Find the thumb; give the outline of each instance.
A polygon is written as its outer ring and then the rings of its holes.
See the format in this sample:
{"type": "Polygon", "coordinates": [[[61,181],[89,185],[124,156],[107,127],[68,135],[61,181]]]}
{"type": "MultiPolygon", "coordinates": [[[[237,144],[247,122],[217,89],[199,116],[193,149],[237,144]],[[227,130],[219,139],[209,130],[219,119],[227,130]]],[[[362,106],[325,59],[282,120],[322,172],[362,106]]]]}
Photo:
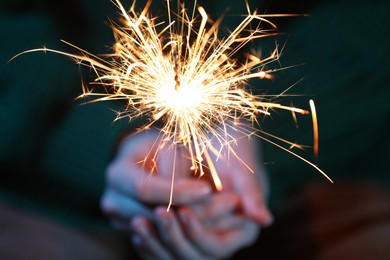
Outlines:
{"type": "Polygon", "coordinates": [[[236,191],[241,194],[243,211],[248,216],[257,222],[265,226],[271,225],[273,221],[273,218],[271,213],[267,206],[265,197],[264,190],[256,179],[256,173],[246,172],[239,177],[241,178],[236,178],[234,183],[236,191]]]}
{"type": "Polygon", "coordinates": [[[245,214],[260,224],[264,226],[269,226],[271,225],[273,221],[273,217],[264,200],[263,196],[260,192],[256,192],[252,191],[248,188],[243,195],[242,198],[242,203],[243,209],[245,214]]]}

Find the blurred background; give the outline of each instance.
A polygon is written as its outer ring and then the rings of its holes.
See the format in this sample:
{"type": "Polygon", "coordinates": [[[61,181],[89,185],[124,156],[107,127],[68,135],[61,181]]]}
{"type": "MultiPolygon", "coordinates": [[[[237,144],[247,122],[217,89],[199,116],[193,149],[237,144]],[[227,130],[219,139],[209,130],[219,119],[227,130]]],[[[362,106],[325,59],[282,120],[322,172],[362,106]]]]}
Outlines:
{"type": "MultiPolygon", "coordinates": [[[[295,96],[282,99],[286,104],[309,109],[308,100],[314,99],[319,120],[319,156],[317,162],[309,148],[299,154],[317,163],[336,183],[332,185],[318,172],[304,162],[269,144],[262,146],[271,184],[270,203],[276,218],[274,226],[266,230],[256,245],[236,256],[256,259],[261,256],[272,259],[289,256],[300,259],[389,259],[390,253],[383,245],[390,240],[389,178],[390,144],[390,111],[389,60],[390,5],[388,1],[326,1],[286,0],[258,1],[250,0],[249,5],[261,13],[282,13],[309,14],[305,16],[272,19],[281,31],[279,36],[254,43],[251,48],[262,50],[265,56],[275,47],[275,41],[284,47],[279,63],[281,67],[294,67],[276,73],[273,80],[250,82],[250,87],[268,94],[278,94],[290,86],[295,85],[288,93],[295,96]]],[[[52,245],[49,253],[57,259],[68,259],[77,254],[86,254],[98,249],[101,257],[116,252],[118,259],[133,256],[124,239],[112,231],[99,209],[99,198],[104,186],[104,170],[111,157],[117,138],[133,126],[126,119],[113,123],[120,104],[109,102],[81,105],[82,101],[73,101],[81,92],[81,74],[87,83],[92,75],[88,69],[81,69],[67,58],[53,54],[35,53],[23,55],[10,62],[13,56],[23,51],[44,46],[54,49],[73,52],[71,48],[59,41],[63,39],[95,54],[108,53],[113,40],[108,18],[116,20],[118,12],[109,0],[57,0],[1,0],[0,8],[0,256],[13,255],[17,260],[33,252],[40,254],[52,245]],[[54,229],[61,234],[61,241],[48,236],[54,229]],[[15,244],[24,243],[26,250],[22,252],[15,251],[15,244]],[[40,233],[41,241],[31,238],[40,233]],[[78,243],[74,238],[80,236],[83,242],[78,243]],[[65,250],[63,244],[72,244],[65,250]],[[60,251],[64,258],[57,258],[60,251]]],[[[289,114],[277,113],[273,117],[261,121],[263,130],[298,143],[312,145],[313,136],[310,118],[298,118],[298,129],[289,114]]],[[[225,13],[224,26],[232,29],[240,20],[240,14],[246,13],[244,1],[223,0],[209,1],[198,1],[214,19],[225,13]]],[[[163,0],[153,2],[155,14],[165,15],[163,0]]],[[[122,0],[127,7],[132,2],[122,0]]],[[[138,1],[142,7],[145,1],[138,1]]]]}

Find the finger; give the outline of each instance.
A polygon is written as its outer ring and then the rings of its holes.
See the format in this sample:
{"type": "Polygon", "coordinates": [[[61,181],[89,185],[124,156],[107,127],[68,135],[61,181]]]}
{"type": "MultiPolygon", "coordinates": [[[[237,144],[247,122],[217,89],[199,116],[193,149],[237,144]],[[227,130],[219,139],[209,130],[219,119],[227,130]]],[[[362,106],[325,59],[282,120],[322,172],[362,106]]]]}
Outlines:
{"type": "MultiPolygon", "coordinates": [[[[148,173],[137,165],[127,161],[123,161],[119,162],[114,162],[107,170],[108,185],[119,192],[132,198],[136,198],[145,203],[154,204],[168,204],[171,195],[172,181],[170,178],[148,173]]],[[[187,179],[180,179],[173,183],[173,203],[178,205],[192,203],[202,200],[206,197],[211,194],[212,190],[209,184],[201,180],[185,178],[187,179]]]]}
{"type": "Polygon", "coordinates": [[[170,249],[178,259],[195,259],[193,260],[201,259],[205,259],[205,256],[201,254],[199,250],[198,250],[189,242],[184,233],[173,211],[166,212],[166,208],[158,207],[155,212],[158,219],[158,227],[161,237],[164,242],[170,249]]]}
{"type": "Polygon", "coordinates": [[[234,211],[238,210],[240,202],[239,196],[235,193],[229,192],[219,192],[213,194],[209,200],[191,205],[191,208],[195,214],[201,222],[217,222],[221,220],[225,216],[230,216],[234,211]]]}
{"type": "Polygon", "coordinates": [[[137,217],[132,220],[131,225],[132,231],[133,229],[133,234],[131,238],[132,243],[134,247],[140,256],[145,259],[155,259],[168,260],[173,259],[172,255],[169,252],[162,244],[159,240],[154,232],[150,222],[147,221],[147,219],[141,217],[137,217]]]}
{"type": "MultiPolygon", "coordinates": [[[[256,149],[258,145],[254,145],[253,141],[248,138],[243,132],[234,130],[232,127],[228,127],[228,130],[235,142],[233,146],[229,146],[225,149],[230,149],[235,150],[228,165],[223,165],[222,161],[217,165],[218,169],[222,169],[221,175],[223,175],[221,178],[228,189],[231,188],[241,196],[244,213],[246,214],[254,220],[264,225],[268,225],[273,221],[270,213],[266,206],[265,200],[266,186],[265,178],[260,178],[265,176],[265,171],[261,166],[260,151],[256,149]]],[[[244,130],[246,126],[242,125],[242,130],[244,130]]]]}
{"type": "Polygon", "coordinates": [[[166,144],[158,151],[158,155],[156,161],[158,175],[163,176],[169,179],[173,177],[177,180],[179,179],[193,177],[193,172],[191,169],[191,161],[190,156],[187,149],[182,147],[181,145],[170,145],[166,144]]]}
{"type": "Polygon", "coordinates": [[[248,220],[239,228],[220,233],[211,231],[205,228],[191,212],[189,209],[183,209],[185,208],[179,210],[180,218],[184,225],[187,235],[195,245],[195,246],[201,250],[204,254],[219,258],[229,257],[237,250],[254,242],[257,236],[259,228],[255,222],[248,220]]]}
{"type": "Polygon", "coordinates": [[[201,222],[204,227],[213,232],[225,232],[240,228],[244,225],[247,220],[242,217],[243,216],[231,215],[227,215],[217,219],[219,220],[216,219],[212,221],[203,221],[201,222]]]}
{"type": "Polygon", "coordinates": [[[187,179],[177,180],[172,184],[171,180],[157,176],[156,176],[149,180],[151,181],[138,182],[137,193],[137,197],[142,201],[157,204],[168,204],[171,197],[171,190],[172,192],[172,205],[185,205],[195,203],[204,200],[212,194],[212,189],[209,184],[201,180],[191,179],[187,179]]]}
{"type": "Polygon", "coordinates": [[[224,232],[222,235],[222,239],[221,239],[223,243],[226,247],[230,247],[235,251],[246,247],[254,243],[256,240],[258,236],[260,231],[260,227],[257,223],[250,219],[241,219],[241,224],[238,228],[227,231],[229,232],[224,232]]]}
{"type": "Polygon", "coordinates": [[[128,219],[136,215],[143,216],[152,219],[154,216],[151,210],[140,203],[134,199],[130,198],[127,196],[112,189],[107,188],[103,195],[101,199],[101,207],[104,213],[110,217],[119,220],[123,220],[128,221],[128,219]]]}
{"type": "Polygon", "coordinates": [[[191,212],[188,208],[180,208],[179,213],[180,219],[183,224],[183,228],[186,232],[186,234],[195,246],[205,254],[210,256],[219,257],[227,256],[225,249],[223,247],[223,243],[220,241],[217,233],[210,232],[208,229],[204,228],[200,222],[197,219],[191,212]]]}
{"type": "Polygon", "coordinates": [[[273,220],[272,215],[267,207],[263,192],[260,187],[255,174],[261,174],[259,173],[246,173],[246,175],[239,178],[235,178],[234,183],[233,181],[234,189],[241,195],[243,211],[246,214],[254,220],[261,224],[265,226],[269,226],[273,220]]]}
{"type": "Polygon", "coordinates": [[[233,189],[241,195],[243,210],[245,214],[246,214],[254,220],[263,225],[270,225],[272,222],[272,216],[266,205],[266,196],[268,184],[265,178],[265,170],[261,165],[261,159],[255,155],[260,153],[260,151],[256,151],[255,147],[251,141],[247,138],[241,138],[238,139],[238,143],[236,151],[242,161],[237,160],[237,163],[231,167],[230,171],[231,182],[233,189]]]}

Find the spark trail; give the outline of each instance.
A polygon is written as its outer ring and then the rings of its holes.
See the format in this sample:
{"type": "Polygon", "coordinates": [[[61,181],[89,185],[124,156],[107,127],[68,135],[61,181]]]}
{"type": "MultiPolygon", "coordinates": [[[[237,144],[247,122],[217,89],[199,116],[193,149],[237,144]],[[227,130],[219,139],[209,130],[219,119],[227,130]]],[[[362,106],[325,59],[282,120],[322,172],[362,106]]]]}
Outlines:
{"type": "Polygon", "coordinates": [[[234,156],[238,156],[234,151],[232,137],[226,129],[230,127],[248,136],[253,134],[277,146],[310,164],[331,181],[329,177],[317,166],[276,142],[290,143],[282,139],[253,128],[248,129],[247,124],[251,125],[258,124],[257,117],[261,114],[268,116],[275,109],[289,110],[294,113],[310,114],[305,110],[276,103],[268,96],[254,95],[245,88],[249,79],[271,79],[273,70],[266,70],[268,64],[279,60],[280,52],[278,47],[266,58],[250,53],[246,54],[244,63],[235,58],[238,51],[252,41],[277,34],[276,27],[268,18],[276,16],[290,16],[288,15],[264,15],[251,10],[247,3],[247,13],[239,25],[227,35],[220,37],[221,18],[213,22],[204,9],[195,3],[190,14],[182,2],[178,1],[178,9],[175,13],[170,6],[170,1],[166,0],[168,20],[152,16],[150,10],[151,0],[149,0],[139,13],[135,8],[135,0],[128,11],[118,0],[114,2],[121,14],[120,22],[111,24],[115,39],[112,53],[105,57],[96,56],[70,43],[65,42],[76,49],[80,53],[72,54],[46,48],[36,49],[24,52],[48,51],[68,56],[80,64],[92,68],[97,78],[88,86],[83,84],[83,93],[81,97],[90,96],[94,97],[93,102],[108,100],[125,100],[127,104],[116,119],[127,117],[131,120],[141,117],[146,117],[148,122],[139,129],[144,130],[159,122],[163,122],[160,131],[162,137],[159,146],[172,145],[185,147],[190,157],[194,173],[201,176],[205,174],[204,168],[207,167],[217,190],[221,190],[222,186],[210,154],[218,158],[223,147],[227,148],[234,156]],[[98,92],[92,91],[98,87],[105,90],[98,92]],[[217,144],[210,142],[213,137],[217,144]]]}

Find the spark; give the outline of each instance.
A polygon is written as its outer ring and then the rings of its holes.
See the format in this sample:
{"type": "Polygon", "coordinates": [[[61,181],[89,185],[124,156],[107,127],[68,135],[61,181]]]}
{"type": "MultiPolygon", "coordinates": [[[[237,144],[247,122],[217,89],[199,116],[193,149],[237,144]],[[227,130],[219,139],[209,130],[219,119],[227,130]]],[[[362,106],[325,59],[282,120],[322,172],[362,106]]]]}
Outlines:
{"type": "Polygon", "coordinates": [[[316,161],[318,157],[318,151],[319,147],[318,143],[319,141],[318,130],[318,126],[317,115],[315,105],[313,100],[311,99],[310,98],[309,102],[311,110],[312,119],[313,125],[313,138],[314,140],[313,151],[315,158],[316,161]]]}
{"type": "MultiPolygon", "coordinates": [[[[213,22],[204,9],[195,2],[192,13],[188,12],[184,4],[178,0],[178,12],[171,11],[170,1],[166,0],[168,20],[152,16],[150,9],[152,0],[148,1],[140,12],[135,11],[135,0],[128,11],[119,0],[112,1],[120,11],[121,18],[119,23],[112,22],[112,28],[115,40],[112,53],[104,57],[94,55],[70,43],[63,41],[77,50],[79,55],[46,48],[30,50],[23,53],[41,51],[58,53],[74,59],[78,64],[90,67],[96,75],[94,82],[90,83],[91,88],[83,84],[83,93],[80,97],[91,96],[95,98],[90,102],[110,100],[125,100],[127,104],[123,110],[118,113],[117,119],[147,117],[147,122],[140,130],[144,130],[158,123],[163,123],[160,129],[161,141],[159,147],[170,145],[183,147],[188,151],[194,173],[200,176],[204,175],[207,167],[217,190],[221,190],[222,186],[211,155],[220,158],[222,148],[226,148],[230,153],[239,158],[234,149],[234,138],[226,129],[231,128],[248,136],[253,134],[283,149],[311,165],[330,180],[326,174],[316,166],[290,150],[268,139],[272,138],[298,148],[301,146],[266,133],[267,138],[261,135],[262,131],[254,128],[248,129],[245,125],[258,124],[258,115],[262,114],[268,117],[274,109],[288,110],[295,114],[309,114],[309,111],[276,103],[266,96],[252,94],[246,87],[250,79],[271,79],[275,70],[267,69],[269,64],[279,60],[280,52],[278,45],[268,57],[262,57],[253,53],[246,54],[244,63],[235,58],[239,50],[252,41],[266,37],[277,35],[277,27],[268,19],[277,16],[292,16],[290,15],[264,15],[251,10],[246,1],[247,13],[237,27],[224,37],[220,37],[221,18],[213,22]],[[104,90],[99,92],[93,91],[98,87],[104,90]],[[214,144],[210,139],[217,140],[214,144]]],[[[174,176],[172,176],[172,189],[168,210],[172,203],[174,176]]],[[[152,161],[156,161],[156,154],[152,161]]]]}

